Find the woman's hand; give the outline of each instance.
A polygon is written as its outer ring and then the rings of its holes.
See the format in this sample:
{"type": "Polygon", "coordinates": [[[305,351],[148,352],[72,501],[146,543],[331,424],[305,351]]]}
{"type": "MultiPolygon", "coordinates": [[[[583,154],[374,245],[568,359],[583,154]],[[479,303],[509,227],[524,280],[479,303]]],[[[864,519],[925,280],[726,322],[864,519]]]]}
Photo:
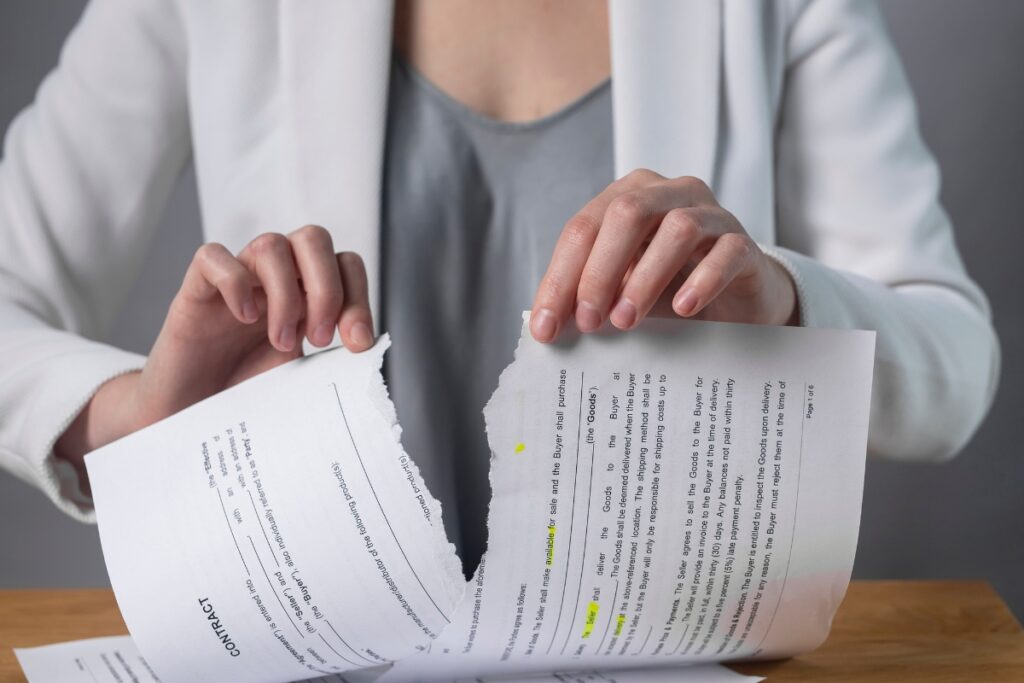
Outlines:
{"type": "Polygon", "coordinates": [[[54,451],[83,471],[83,454],[175,413],[239,382],[302,355],[302,337],[318,348],[330,345],[337,328],[346,347],[361,352],[374,344],[365,268],[360,257],[352,252],[336,254],[329,233],[320,226],[306,226],[286,236],[274,233],[260,235],[235,256],[220,244],[205,244],[195,254],[143,370],[114,379],[103,385],[58,442],[54,451]]]}
{"type": "Polygon", "coordinates": [[[731,213],[720,207],[710,189],[700,180],[689,177],[669,179],[651,171],[637,170],[610,185],[566,224],[535,297],[529,326],[535,339],[542,342],[554,341],[572,315],[580,332],[595,332],[608,318],[616,328],[628,331],[649,315],[671,315],[712,320],[783,325],[797,322],[796,290],[788,272],[762,252],[731,213]]]}

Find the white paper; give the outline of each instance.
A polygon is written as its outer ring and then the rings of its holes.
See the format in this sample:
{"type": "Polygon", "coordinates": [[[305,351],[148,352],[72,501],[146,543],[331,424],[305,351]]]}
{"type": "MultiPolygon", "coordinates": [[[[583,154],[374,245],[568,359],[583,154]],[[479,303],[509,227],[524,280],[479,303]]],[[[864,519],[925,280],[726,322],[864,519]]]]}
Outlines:
{"type": "Polygon", "coordinates": [[[655,668],[613,671],[615,672],[577,672],[537,675],[526,677],[477,678],[472,680],[477,683],[703,683],[754,683],[765,679],[758,677],[752,677],[738,674],[724,667],[713,665],[705,665],[682,668],[660,669],[655,668]]]}
{"type": "Polygon", "coordinates": [[[138,651],[130,636],[113,636],[31,648],[15,649],[15,654],[29,683],[122,683],[127,680],[142,683],[155,683],[159,680],[138,651]]]}
{"type": "Polygon", "coordinates": [[[859,525],[873,356],[873,333],[662,321],[653,321],[628,334],[591,335],[553,348],[534,342],[525,329],[514,363],[506,369],[485,413],[492,454],[489,550],[451,627],[425,652],[398,663],[384,680],[417,681],[448,675],[467,676],[784,657],[811,650],[823,641],[849,581],[859,525]]]}
{"type": "Polygon", "coordinates": [[[680,668],[709,662],[786,656],[812,649],[823,640],[850,578],[859,521],[873,357],[873,333],[783,328],[677,321],[651,321],[626,334],[611,331],[543,346],[526,333],[485,412],[492,455],[489,549],[475,577],[466,584],[434,502],[398,440],[399,430],[379,372],[386,340],[367,353],[330,350],[277,368],[87,457],[105,556],[123,615],[140,649],[163,681],[286,681],[323,676],[384,683],[506,677],[519,679],[555,671],[603,671],[561,676],[560,680],[710,680],[737,675],[719,667],[680,668]]]}
{"type": "Polygon", "coordinates": [[[288,681],[385,664],[426,647],[447,624],[464,587],[460,564],[443,531],[439,507],[426,491],[414,465],[400,447],[379,370],[387,340],[365,353],[325,352],[290,363],[233,388],[87,457],[105,559],[123,616],[137,644],[164,681],[288,681]]]}
{"type": "MultiPolygon", "coordinates": [[[[16,649],[15,653],[29,683],[123,683],[128,680],[137,683],[159,683],[159,680],[139,653],[130,636],[116,636],[76,641],[33,648],[16,649]]],[[[527,677],[494,679],[495,683],[602,683],[750,683],[764,679],[740,675],[718,665],[689,667],[684,669],[648,669],[616,671],[612,673],[586,672],[536,675],[527,677]]],[[[349,683],[342,673],[308,680],[308,683],[349,683]]],[[[472,683],[490,683],[489,679],[477,678],[472,683]]]]}

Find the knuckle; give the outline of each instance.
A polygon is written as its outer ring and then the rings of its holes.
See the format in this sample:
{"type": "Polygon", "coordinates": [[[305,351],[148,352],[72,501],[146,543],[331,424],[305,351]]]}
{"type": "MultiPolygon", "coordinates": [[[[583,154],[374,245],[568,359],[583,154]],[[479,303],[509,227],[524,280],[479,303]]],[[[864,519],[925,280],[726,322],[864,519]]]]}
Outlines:
{"type": "Polygon", "coordinates": [[[220,292],[231,291],[242,291],[248,284],[247,279],[243,273],[238,271],[232,270],[233,271],[220,273],[210,281],[220,292]]]}
{"type": "Polygon", "coordinates": [[[290,282],[288,285],[275,287],[267,290],[267,295],[272,305],[276,304],[284,313],[286,317],[300,317],[300,311],[305,304],[305,299],[297,283],[293,286],[290,282]]]}
{"type": "Polygon", "coordinates": [[[539,305],[551,308],[557,309],[571,291],[565,280],[555,275],[549,275],[545,277],[539,290],[538,301],[539,305]]]}
{"type": "Polygon", "coordinates": [[[566,223],[563,232],[566,243],[572,247],[581,247],[589,244],[594,238],[599,228],[593,220],[586,216],[578,214],[566,223]]]}
{"type": "Polygon", "coordinates": [[[678,187],[694,201],[700,204],[708,204],[713,206],[717,205],[714,193],[705,181],[691,175],[685,175],[674,180],[678,187]]]}
{"type": "Polygon", "coordinates": [[[634,223],[642,221],[648,212],[647,206],[641,197],[633,193],[625,193],[613,199],[608,208],[608,215],[613,220],[622,223],[634,223]]]}
{"type": "Polygon", "coordinates": [[[696,190],[707,189],[706,183],[700,178],[693,176],[683,176],[679,178],[680,184],[688,188],[696,190]]]}
{"type": "Polygon", "coordinates": [[[754,245],[752,241],[747,235],[739,233],[726,233],[719,238],[722,243],[729,249],[731,253],[740,258],[747,258],[753,253],[754,245]]]}
{"type": "Polygon", "coordinates": [[[629,172],[626,177],[631,180],[640,183],[647,183],[662,179],[664,177],[650,169],[639,167],[629,172]]]}
{"type": "Polygon", "coordinates": [[[308,292],[310,299],[311,306],[315,307],[320,312],[324,314],[335,313],[342,307],[344,300],[342,291],[336,287],[318,289],[308,292]]]}
{"type": "Polygon", "coordinates": [[[338,264],[344,282],[355,282],[360,284],[360,286],[365,286],[368,280],[365,265],[361,256],[354,252],[343,252],[337,255],[338,264]]]}
{"type": "Polygon", "coordinates": [[[600,265],[588,263],[584,268],[580,281],[578,289],[579,297],[588,299],[603,298],[604,291],[608,289],[608,284],[612,279],[609,271],[600,265]]]}
{"type": "Polygon", "coordinates": [[[737,232],[749,238],[749,237],[742,225],[733,213],[717,205],[707,208],[711,213],[717,216],[723,225],[729,226],[730,231],[737,232]]]}
{"type": "Polygon", "coordinates": [[[194,255],[193,260],[199,263],[211,263],[217,256],[220,253],[225,249],[221,244],[214,242],[202,244],[197,250],[194,255]]]}
{"type": "Polygon", "coordinates": [[[662,229],[674,242],[681,244],[694,242],[698,239],[703,229],[700,219],[692,212],[682,209],[672,209],[666,216],[662,224],[662,229]]]}
{"type": "Polygon", "coordinates": [[[271,321],[275,320],[281,325],[296,324],[307,315],[306,303],[297,297],[285,296],[279,299],[270,298],[269,305],[269,317],[271,321]]]}
{"type": "Polygon", "coordinates": [[[338,254],[338,260],[341,265],[346,268],[356,268],[361,269],[365,267],[362,257],[358,253],[350,251],[346,251],[338,254]]]}
{"type": "Polygon", "coordinates": [[[656,279],[657,275],[644,268],[637,268],[629,278],[622,290],[621,296],[630,299],[641,308],[647,305],[651,299],[655,298],[656,279]]]}
{"type": "Polygon", "coordinates": [[[291,237],[295,242],[315,247],[331,249],[332,245],[332,239],[330,233],[322,226],[310,224],[302,227],[293,232],[291,237]]]}
{"type": "Polygon", "coordinates": [[[279,233],[263,233],[255,238],[250,244],[251,249],[256,255],[261,256],[277,253],[286,248],[288,242],[286,237],[279,233]]]}

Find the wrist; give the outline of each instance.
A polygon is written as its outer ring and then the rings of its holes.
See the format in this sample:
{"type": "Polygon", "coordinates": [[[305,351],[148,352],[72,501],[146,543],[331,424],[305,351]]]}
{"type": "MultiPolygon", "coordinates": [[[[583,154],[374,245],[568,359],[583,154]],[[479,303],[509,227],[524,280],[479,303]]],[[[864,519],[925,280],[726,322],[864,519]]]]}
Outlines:
{"type": "Polygon", "coordinates": [[[136,394],[140,373],[136,371],[115,377],[101,385],[87,404],[58,439],[54,446],[54,456],[70,463],[78,473],[84,492],[89,492],[85,475],[84,458],[86,454],[137,430],[140,424],[136,414],[136,394]]]}
{"type": "Polygon", "coordinates": [[[783,326],[798,326],[800,322],[800,313],[799,300],[796,293],[796,285],[789,271],[774,259],[769,256],[767,259],[773,272],[773,281],[776,285],[771,289],[772,293],[771,299],[772,311],[770,316],[771,324],[783,326]]]}

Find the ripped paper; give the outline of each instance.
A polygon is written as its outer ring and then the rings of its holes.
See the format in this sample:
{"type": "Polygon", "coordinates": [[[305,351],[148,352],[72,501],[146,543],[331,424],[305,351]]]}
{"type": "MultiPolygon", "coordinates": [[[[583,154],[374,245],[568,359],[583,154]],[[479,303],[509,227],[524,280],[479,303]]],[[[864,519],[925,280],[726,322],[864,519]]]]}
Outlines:
{"type": "Polygon", "coordinates": [[[443,529],[440,510],[399,441],[400,430],[379,371],[388,339],[361,355],[333,349],[279,367],[87,457],[104,551],[118,601],[137,648],[162,681],[280,682],[307,679],[396,682],[504,678],[543,680],[550,672],[574,672],[577,680],[660,681],[742,680],[713,662],[786,656],[813,649],[824,639],[848,583],[858,531],[873,359],[873,333],[652,320],[627,334],[610,331],[542,346],[525,333],[485,412],[492,457],[488,552],[468,584],[443,529]]]}

